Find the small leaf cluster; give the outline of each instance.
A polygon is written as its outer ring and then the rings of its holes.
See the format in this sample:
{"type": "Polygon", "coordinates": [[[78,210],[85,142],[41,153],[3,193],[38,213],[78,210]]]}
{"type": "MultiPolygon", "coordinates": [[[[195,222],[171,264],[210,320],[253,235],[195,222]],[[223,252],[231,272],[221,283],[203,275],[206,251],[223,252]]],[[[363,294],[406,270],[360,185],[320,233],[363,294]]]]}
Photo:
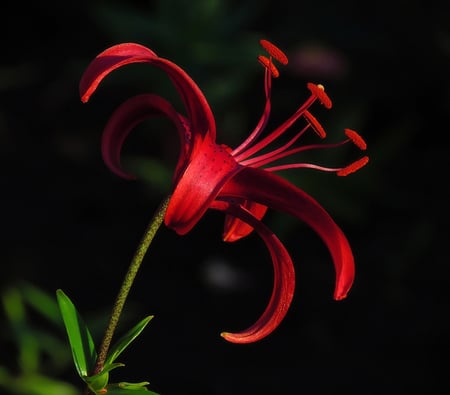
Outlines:
{"type": "Polygon", "coordinates": [[[93,394],[124,395],[159,395],[147,389],[148,382],[131,383],[129,382],[109,383],[109,372],[118,367],[124,366],[123,363],[115,362],[117,358],[143,330],[154,316],[147,316],[122,336],[110,349],[100,372],[93,374],[97,360],[97,354],[95,345],[89,329],[74,305],[67,295],[60,288],[56,292],[58,304],[67,334],[75,367],[79,376],[86,384],[88,388],[93,394]]]}

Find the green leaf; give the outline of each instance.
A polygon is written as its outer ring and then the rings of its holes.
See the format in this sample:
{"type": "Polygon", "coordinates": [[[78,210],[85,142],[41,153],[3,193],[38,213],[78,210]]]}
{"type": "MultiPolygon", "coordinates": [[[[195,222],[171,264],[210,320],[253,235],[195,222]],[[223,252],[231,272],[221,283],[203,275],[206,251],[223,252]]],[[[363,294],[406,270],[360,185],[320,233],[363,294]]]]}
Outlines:
{"type": "Polygon", "coordinates": [[[94,366],[97,357],[93,340],[88,328],[87,327],[82,318],[69,298],[61,289],[57,289],[56,293],[59,306],[66,330],[71,348],[74,363],[80,377],[83,378],[91,372],[94,366]]]}
{"type": "Polygon", "coordinates": [[[79,390],[69,383],[68,382],[60,381],[51,377],[40,374],[21,374],[17,375],[16,372],[12,373],[8,372],[4,367],[0,366],[0,393],[5,394],[4,389],[8,395],[9,394],[24,395],[22,394],[33,395],[80,395],[79,390]]]}
{"type": "Polygon", "coordinates": [[[109,372],[105,372],[100,375],[95,375],[94,377],[96,378],[89,377],[85,377],[85,381],[89,388],[92,392],[96,393],[104,389],[108,383],[109,379],[109,372]]]}
{"type": "Polygon", "coordinates": [[[109,372],[114,369],[118,367],[121,367],[126,366],[122,363],[112,363],[114,364],[109,364],[104,366],[101,372],[91,376],[87,376],[83,379],[86,383],[90,383],[94,381],[98,378],[109,372]]]}
{"type": "Polygon", "coordinates": [[[133,340],[138,336],[154,316],[147,316],[136,325],[118,340],[114,346],[111,349],[106,359],[105,364],[106,365],[113,363],[114,361],[133,340]]]}
{"type": "Polygon", "coordinates": [[[144,387],[145,383],[135,383],[137,384],[123,382],[118,384],[111,384],[107,386],[107,394],[110,395],[159,395],[158,393],[151,391],[144,387]],[[124,386],[127,387],[128,388],[124,388],[124,386]]]}
{"type": "Polygon", "coordinates": [[[42,290],[31,284],[27,283],[23,283],[21,287],[21,291],[25,301],[38,312],[52,322],[57,325],[61,325],[60,318],[60,312],[58,306],[53,297],[48,294],[42,290]]]}
{"type": "Polygon", "coordinates": [[[145,381],[143,382],[136,383],[124,382],[119,382],[118,385],[120,388],[132,390],[138,390],[146,387],[149,383],[150,382],[145,381]]]}
{"type": "Polygon", "coordinates": [[[88,385],[92,392],[96,393],[102,389],[108,384],[109,378],[109,372],[115,368],[125,366],[124,364],[120,363],[114,363],[109,365],[105,365],[100,373],[91,376],[87,376],[82,379],[88,384],[88,385]]]}
{"type": "Polygon", "coordinates": [[[60,381],[47,376],[36,374],[29,375],[23,375],[16,377],[11,377],[11,380],[6,387],[6,393],[20,395],[24,394],[31,395],[80,395],[79,390],[68,382],[60,381]]]}

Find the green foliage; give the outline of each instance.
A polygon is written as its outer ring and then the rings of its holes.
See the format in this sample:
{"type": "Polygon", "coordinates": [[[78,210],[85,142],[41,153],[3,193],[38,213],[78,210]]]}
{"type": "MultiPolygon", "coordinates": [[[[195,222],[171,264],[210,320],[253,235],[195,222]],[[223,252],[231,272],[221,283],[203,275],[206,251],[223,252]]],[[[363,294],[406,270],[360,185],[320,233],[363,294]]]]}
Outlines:
{"type": "Polygon", "coordinates": [[[92,371],[97,357],[93,340],[89,330],[80,315],[71,301],[62,290],[57,290],[57,299],[68,337],[75,366],[80,377],[85,377],[92,371]]]}
{"type": "Polygon", "coordinates": [[[56,300],[40,289],[27,283],[7,289],[1,296],[2,305],[16,349],[18,372],[7,367],[14,361],[0,361],[0,390],[1,394],[28,395],[79,395],[80,391],[71,384],[57,378],[58,373],[69,368],[71,356],[78,374],[93,392],[100,394],[105,387],[111,395],[135,394],[158,395],[146,388],[149,382],[130,383],[126,382],[108,384],[110,371],[125,364],[116,362],[117,358],[143,330],[154,316],[147,316],[122,336],[111,348],[101,372],[95,375],[90,375],[95,364],[97,356],[92,336],[85,322],[68,296],[61,290],[57,290],[56,300]],[[44,323],[54,327],[57,331],[53,332],[42,324],[39,329],[30,324],[32,313],[37,313],[44,323]],[[65,327],[70,346],[70,350],[57,334],[65,327]]]}
{"type": "Polygon", "coordinates": [[[148,316],[142,320],[118,340],[116,344],[112,347],[105,362],[105,366],[113,363],[116,359],[128,346],[143,330],[153,317],[154,316],[148,316]]]}
{"type": "Polygon", "coordinates": [[[108,387],[108,390],[107,394],[110,395],[158,395],[158,394],[143,387],[148,384],[147,382],[132,384],[123,382],[116,385],[108,387]]]}
{"type": "Polygon", "coordinates": [[[94,342],[89,330],[77,309],[68,296],[59,288],[56,292],[57,300],[66,330],[74,363],[79,376],[87,385],[90,390],[96,394],[103,394],[106,388],[108,394],[133,394],[138,395],[142,393],[158,395],[146,388],[149,382],[130,383],[124,382],[109,384],[109,372],[118,367],[124,366],[124,364],[115,362],[117,358],[143,330],[154,316],[147,316],[127,332],[113,345],[109,351],[104,364],[100,372],[92,375],[97,359],[94,342]]]}
{"type": "Polygon", "coordinates": [[[51,331],[52,326],[60,331],[61,320],[57,304],[53,298],[39,288],[27,283],[23,283],[5,290],[1,296],[2,307],[7,321],[8,336],[12,338],[12,348],[18,352],[8,354],[8,361],[0,360],[0,393],[5,394],[26,395],[78,395],[79,391],[71,384],[57,378],[60,372],[69,366],[70,354],[64,343],[56,334],[51,331]],[[9,368],[16,363],[17,369],[9,368]],[[36,322],[40,324],[37,328],[36,322]]]}

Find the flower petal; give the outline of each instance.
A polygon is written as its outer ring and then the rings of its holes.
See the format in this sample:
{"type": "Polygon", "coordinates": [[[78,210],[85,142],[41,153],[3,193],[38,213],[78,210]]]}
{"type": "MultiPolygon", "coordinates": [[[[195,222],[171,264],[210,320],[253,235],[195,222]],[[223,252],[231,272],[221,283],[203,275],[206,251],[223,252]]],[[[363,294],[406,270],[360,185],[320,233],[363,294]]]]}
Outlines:
{"type": "Polygon", "coordinates": [[[253,216],[251,212],[240,206],[223,201],[216,201],[211,204],[211,208],[225,211],[230,215],[235,216],[246,223],[257,231],[265,243],[270,253],[272,259],[274,272],[274,280],[272,293],[268,305],[262,314],[256,322],[245,330],[236,333],[226,332],[222,332],[221,336],[229,342],[238,343],[250,343],[258,341],[269,335],[273,331],[277,328],[285,316],[291,304],[295,288],[295,273],[292,261],[286,249],[277,237],[258,219],[253,216]]]}
{"type": "Polygon", "coordinates": [[[208,103],[202,92],[195,82],[191,79],[187,73],[174,63],[166,59],[158,57],[153,51],[142,45],[134,43],[126,43],[113,46],[100,53],[89,65],[83,74],[79,85],[81,100],[87,102],[98,86],[101,81],[110,73],[114,70],[125,65],[135,63],[148,63],[157,67],[166,72],[174,84],[180,95],[186,108],[187,116],[191,121],[192,129],[195,133],[192,139],[192,143],[196,144],[197,138],[203,139],[206,134],[215,139],[215,123],[213,115],[208,103]]]}
{"type": "Polygon", "coordinates": [[[233,158],[226,147],[219,145],[212,141],[206,138],[202,145],[198,145],[191,154],[191,159],[183,173],[179,178],[171,197],[165,216],[165,224],[179,234],[184,235],[192,229],[209,207],[211,203],[216,197],[223,185],[242,168],[233,158]]]}
{"type": "Polygon", "coordinates": [[[130,43],[126,43],[122,44],[118,44],[106,49],[95,57],[88,66],[82,76],[80,81],[79,90],[82,102],[86,103],[95,91],[102,80],[110,73],[116,69],[128,64],[133,63],[148,61],[157,57],[157,55],[147,47],[138,44],[130,43]]]}
{"type": "Polygon", "coordinates": [[[336,275],[334,299],[340,300],[346,297],[353,283],[355,273],[353,253],[346,236],[322,206],[309,195],[300,189],[275,174],[256,168],[245,167],[224,185],[218,197],[224,199],[234,198],[251,200],[277,210],[285,212],[298,218],[310,226],[322,239],[328,248],[334,263],[336,275]]]}
{"type": "Polygon", "coordinates": [[[101,147],[103,159],[108,168],[117,175],[131,180],[134,176],[124,171],[121,166],[120,161],[120,155],[123,144],[126,138],[133,128],[146,119],[157,116],[164,116],[170,119],[174,124],[179,133],[182,148],[175,174],[175,178],[180,170],[184,166],[187,159],[187,152],[190,139],[190,128],[186,119],[174,109],[172,105],[166,100],[160,96],[149,94],[142,94],[131,98],[122,103],[113,113],[106,125],[102,137],[102,145],[101,147]]]}
{"type": "MultiPolygon", "coordinates": [[[[232,215],[227,215],[225,219],[223,236],[223,240],[227,242],[233,242],[245,237],[251,233],[254,229],[249,224],[232,215]]],[[[255,202],[246,200],[241,200],[240,205],[244,207],[251,212],[253,216],[260,220],[263,218],[268,208],[267,206],[262,205],[255,202]]]]}

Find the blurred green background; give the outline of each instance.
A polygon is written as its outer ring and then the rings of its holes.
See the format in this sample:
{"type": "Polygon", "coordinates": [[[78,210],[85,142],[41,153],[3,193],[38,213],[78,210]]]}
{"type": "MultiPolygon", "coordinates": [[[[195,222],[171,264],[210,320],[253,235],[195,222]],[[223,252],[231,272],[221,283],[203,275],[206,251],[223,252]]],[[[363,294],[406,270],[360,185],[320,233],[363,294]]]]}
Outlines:
{"type": "MultiPolygon", "coordinates": [[[[449,158],[446,143],[450,102],[450,13],[443,1],[381,1],[370,3],[354,1],[231,1],[211,0],[95,1],[14,3],[3,13],[0,76],[0,141],[2,221],[0,292],[0,393],[73,395],[81,388],[70,360],[65,335],[53,306],[55,291],[60,287],[71,297],[100,341],[109,311],[138,242],[156,206],[167,191],[179,146],[176,133],[162,125],[157,131],[140,128],[128,141],[124,156],[136,170],[145,173],[146,179],[129,183],[110,174],[100,156],[100,134],[109,115],[118,104],[135,93],[154,92],[171,97],[174,92],[161,73],[144,65],[114,72],[86,106],[79,101],[78,82],[85,67],[101,51],[114,44],[131,41],[145,45],[184,68],[204,91],[216,116],[219,142],[235,146],[255,126],[263,106],[263,72],[255,57],[260,53],[258,38],[268,38],[286,51],[291,61],[273,85],[273,127],[288,117],[307,96],[306,81],[323,83],[334,102],[333,110],[315,112],[333,138],[346,126],[358,130],[368,142],[369,166],[346,178],[310,171],[292,171],[285,174],[319,200],[344,230],[353,245],[357,268],[355,285],[345,302],[332,301],[334,271],[325,247],[309,228],[280,214],[269,214],[267,221],[289,249],[297,268],[297,288],[292,307],[279,329],[261,342],[246,346],[226,343],[218,334],[223,330],[241,330],[255,320],[270,296],[272,273],[266,250],[256,236],[231,245],[221,242],[223,215],[209,212],[189,235],[181,237],[164,227],[160,230],[131,291],[119,332],[151,313],[156,317],[120,360],[127,365],[112,373],[113,381],[150,381],[150,388],[164,395],[317,394],[327,393],[370,394],[445,393],[449,363],[449,267],[448,240],[449,158]]],[[[339,163],[353,159],[351,151],[331,158],[339,163]]]]}

